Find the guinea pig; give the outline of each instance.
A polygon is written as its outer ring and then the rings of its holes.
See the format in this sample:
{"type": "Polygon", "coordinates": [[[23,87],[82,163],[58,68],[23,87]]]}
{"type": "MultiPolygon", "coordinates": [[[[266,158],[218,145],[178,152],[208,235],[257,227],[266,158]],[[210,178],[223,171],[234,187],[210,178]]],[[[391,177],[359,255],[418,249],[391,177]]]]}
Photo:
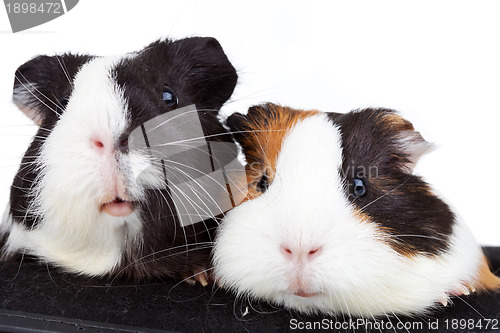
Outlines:
{"type": "Polygon", "coordinates": [[[432,147],[414,128],[412,124],[392,110],[375,108],[357,110],[344,114],[297,110],[268,103],[250,108],[247,115],[233,113],[226,122],[245,155],[248,184],[248,199],[229,212],[220,225],[213,251],[214,276],[219,285],[245,297],[269,301],[304,313],[345,314],[368,317],[397,314],[418,315],[447,304],[453,296],[467,295],[471,292],[497,290],[500,286],[500,279],[491,272],[485,256],[466,226],[442,199],[438,197],[424,180],[412,172],[418,158],[432,147]]]}
{"type": "Polygon", "coordinates": [[[15,74],[13,102],[40,127],[26,153],[11,188],[9,212],[2,224],[2,259],[8,259],[20,254],[32,256],[72,273],[98,277],[121,276],[136,280],[166,277],[187,278],[195,275],[202,284],[206,283],[205,269],[209,263],[213,233],[217,223],[213,219],[183,227],[174,219],[168,191],[143,186],[135,177],[150,160],[149,156],[138,151],[129,151],[129,134],[150,119],[194,104],[205,135],[212,137],[228,135],[218,119],[218,111],[231,96],[237,81],[237,73],[215,38],[192,37],[178,40],[161,39],[138,51],[119,56],[104,57],[87,55],[65,54],[50,56],[38,56],[19,67],[15,74]]]}

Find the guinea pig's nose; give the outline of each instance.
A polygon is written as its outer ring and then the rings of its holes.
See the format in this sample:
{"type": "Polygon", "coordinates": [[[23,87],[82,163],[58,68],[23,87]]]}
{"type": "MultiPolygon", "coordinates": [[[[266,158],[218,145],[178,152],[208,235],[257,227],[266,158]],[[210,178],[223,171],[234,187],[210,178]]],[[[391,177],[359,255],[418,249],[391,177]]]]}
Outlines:
{"type": "Polygon", "coordinates": [[[311,260],[315,258],[320,254],[322,250],[322,246],[313,246],[301,248],[301,247],[297,248],[292,251],[291,249],[292,248],[285,245],[281,245],[281,251],[284,257],[289,260],[292,261],[305,259],[306,260],[311,260]]]}
{"type": "Polygon", "coordinates": [[[120,136],[118,140],[117,147],[119,151],[125,154],[129,152],[129,148],[128,135],[124,134],[120,136]]]}

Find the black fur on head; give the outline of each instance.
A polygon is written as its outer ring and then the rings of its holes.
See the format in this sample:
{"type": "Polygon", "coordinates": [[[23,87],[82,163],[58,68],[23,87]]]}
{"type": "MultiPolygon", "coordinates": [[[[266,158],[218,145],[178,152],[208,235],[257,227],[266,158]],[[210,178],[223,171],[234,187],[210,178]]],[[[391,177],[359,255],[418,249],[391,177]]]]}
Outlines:
{"type": "MultiPolygon", "coordinates": [[[[172,109],[194,104],[200,112],[202,122],[207,122],[206,127],[210,130],[212,121],[217,116],[217,112],[230,97],[236,85],[237,74],[217,40],[209,37],[193,37],[174,41],[166,39],[152,43],[141,51],[131,54],[116,65],[110,75],[124,91],[125,97],[129,103],[129,111],[132,117],[131,130],[143,122],[172,109]],[[179,101],[174,107],[165,105],[162,100],[162,91],[166,85],[173,90],[179,101]]],[[[64,112],[63,100],[70,97],[72,90],[72,82],[80,67],[96,56],[63,54],[54,56],[38,56],[19,67],[15,74],[13,100],[17,106],[39,125],[45,120],[52,124],[58,120],[58,113],[64,112]]],[[[216,133],[221,129],[217,126],[216,133]]]]}
{"type": "Polygon", "coordinates": [[[120,62],[113,73],[119,86],[123,87],[125,96],[129,102],[129,110],[132,116],[130,131],[146,120],[173,109],[162,102],[162,90],[166,85],[176,94],[178,101],[174,108],[178,108],[194,104],[199,111],[202,123],[208,134],[222,133],[222,128],[218,121],[216,123],[217,112],[230,97],[235,87],[237,80],[236,71],[227,58],[217,40],[213,38],[194,37],[175,41],[166,40],[154,42],[135,55],[120,62]]]}
{"type": "Polygon", "coordinates": [[[423,254],[434,255],[446,250],[455,218],[449,207],[433,193],[430,187],[422,178],[412,174],[413,167],[422,154],[426,153],[431,147],[414,129],[412,124],[398,115],[395,111],[387,109],[365,109],[343,114],[330,114],[329,116],[335,123],[340,125],[344,158],[342,168],[339,172],[345,180],[347,194],[360,213],[366,216],[390,236],[388,242],[398,252],[405,255],[423,254]],[[366,186],[366,193],[361,196],[353,195],[354,179],[362,179],[366,186]]]}

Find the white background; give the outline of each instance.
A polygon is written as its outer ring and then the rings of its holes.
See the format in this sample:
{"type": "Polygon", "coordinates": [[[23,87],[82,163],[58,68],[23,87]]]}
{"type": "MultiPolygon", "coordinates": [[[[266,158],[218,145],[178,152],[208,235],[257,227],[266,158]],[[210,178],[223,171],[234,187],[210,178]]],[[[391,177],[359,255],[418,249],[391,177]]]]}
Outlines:
{"type": "Polygon", "coordinates": [[[102,55],[118,54],[139,49],[158,38],[168,36],[175,38],[197,35],[217,37],[239,73],[240,79],[232,101],[226,105],[224,112],[245,111],[252,104],[270,101],[301,108],[316,108],[324,111],[345,112],[359,107],[382,106],[397,109],[414,124],[427,140],[437,144],[438,149],[421,160],[415,172],[424,176],[467,222],[482,244],[500,245],[500,181],[498,160],[500,99],[500,3],[493,1],[308,1],[291,2],[261,1],[164,1],[82,0],[75,8],[62,17],[24,32],[12,35],[5,10],[0,9],[0,113],[0,204],[7,203],[9,186],[24,152],[36,128],[11,102],[13,75],[17,67],[37,54],[51,54],[69,51],[102,55]]]}

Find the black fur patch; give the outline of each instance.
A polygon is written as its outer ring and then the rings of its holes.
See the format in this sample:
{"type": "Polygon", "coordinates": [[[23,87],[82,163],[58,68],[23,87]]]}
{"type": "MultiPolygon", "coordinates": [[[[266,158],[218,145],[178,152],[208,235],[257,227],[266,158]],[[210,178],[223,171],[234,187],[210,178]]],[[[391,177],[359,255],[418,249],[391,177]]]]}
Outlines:
{"type": "Polygon", "coordinates": [[[122,264],[110,275],[124,276],[135,281],[142,281],[169,276],[183,278],[193,275],[195,271],[208,268],[211,250],[218,222],[214,220],[208,220],[198,223],[182,227],[177,218],[177,213],[172,210],[175,206],[166,190],[148,190],[147,197],[147,207],[142,207],[141,214],[143,240],[142,244],[132,241],[127,242],[128,246],[125,250],[122,264]]]}
{"type": "Polygon", "coordinates": [[[401,135],[407,135],[414,131],[412,124],[399,116],[393,110],[383,109],[365,109],[343,114],[328,114],[335,124],[339,124],[342,133],[343,157],[343,167],[339,171],[345,181],[346,193],[362,214],[369,216],[371,221],[378,224],[382,231],[390,235],[388,242],[398,253],[410,256],[416,254],[435,255],[447,250],[455,218],[447,204],[433,194],[428,184],[421,178],[412,174],[406,165],[411,162],[412,155],[405,151],[400,142],[401,135]],[[362,178],[365,182],[368,191],[364,196],[357,198],[352,195],[353,178],[362,178]]]}
{"type": "Polygon", "coordinates": [[[227,58],[218,42],[213,38],[194,37],[175,41],[166,40],[153,43],[130,59],[125,59],[118,64],[112,74],[116,79],[118,85],[124,89],[125,96],[128,101],[132,120],[128,130],[130,132],[142,123],[157,116],[174,109],[162,103],[162,89],[166,85],[174,91],[179,101],[175,108],[179,108],[190,105],[195,104],[199,111],[202,124],[208,135],[224,133],[223,127],[216,118],[220,108],[230,97],[235,87],[237,80],[236,71],[227,58]]]}
{"type": "Polygon", "coordinates": [[[91,56],[81,55],[64,54],[57,56],[39,56],[29,61],[18,68],[15,74],[13,101],[21,108],[29,108],[37,113],[32,115],[40,124],[40,128],[23,157],[20,168],[13,181],[10,194],[10,211],[14,221],[22,224],[28,228],[34,227],[40,217],[35,215],[29,209],[31,204],[33,191],[39,170],[34,162],[39,154],[41,146],[56,124],[58,120],[57,108],[61,99],[70,95],[72,90],[72,82],[80,67],[91,59],[91,56]]]}

